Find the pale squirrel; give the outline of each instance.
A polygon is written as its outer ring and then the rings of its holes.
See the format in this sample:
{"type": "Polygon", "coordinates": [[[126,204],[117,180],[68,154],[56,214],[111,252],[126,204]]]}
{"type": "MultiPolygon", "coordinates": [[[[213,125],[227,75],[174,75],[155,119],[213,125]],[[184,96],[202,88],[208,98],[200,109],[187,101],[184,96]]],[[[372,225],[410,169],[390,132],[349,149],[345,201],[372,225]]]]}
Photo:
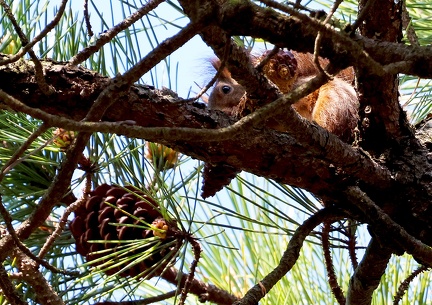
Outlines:
{"type": "MultiPolygon", "coordinates": [[[[294,103],[293,108],[302,116],[311,121],[315,121],[319,125],[338,136],[345,141],[352,140],[353,131],[357,125],[359,104],[357,95],[352,85],[354,75],[352,67],[344,70],[331,80],[314,92],[294,103]]],[[[263,66],[263,71],[267,78],[275,84],[282,93],[287,93],[314,77],[319,71],[314,62],[312,53],[300,53],[292,51],[280,51],[263,66]]],[[[231,73],[225,68],[221,73],[208,100],[209,108],[223,111],[233,115],[233,111],[246,96],[245,89],[231,77],[231,73]]],[[[252,60],[256,64],[265,58],[269,50],[261,56],[252,60]]],[[[220,69],[220,61],[215,59],[212,63],[216,69],[220,69]]],[[[319,58],[321,66],[325,66],[328,60],[319,58]]]]}

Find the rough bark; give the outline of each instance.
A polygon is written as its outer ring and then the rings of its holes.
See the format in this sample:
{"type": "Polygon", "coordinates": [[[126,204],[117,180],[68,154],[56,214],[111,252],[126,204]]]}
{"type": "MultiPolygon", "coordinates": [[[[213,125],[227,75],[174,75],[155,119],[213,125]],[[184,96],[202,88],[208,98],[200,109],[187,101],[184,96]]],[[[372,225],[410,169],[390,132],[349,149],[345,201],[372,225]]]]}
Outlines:
{"type": "MultiPolygon", "coordinates": [[[[141,137],[153,141],[169,145],[183,153],[211,163],[223,162],[240,169],[307,189],[318,194],[337,189],[351,177],[342,173],[330,165],[342,166],[344,161],[349,161],[350,175],[362,174],[369,185],[379,183],[383,185],[390,183],[390,178],[377,164],[324,130],[299,118],[299,123],[304,125],[315,137],[301,143],[287,133],[280,133],[264,127],[244,130],[240,133],[221,141],[212,141],[213,134],[206,135],[205,130],[229,126],[236,121],[221,113],[207,110],[204,105],[191,102],[184,102],[171,92],[165,92],[142,86],[133,86],[126,98],[121,99],[105,112],[104,121],[114,121],[119,123],[104,130],[132,136],[129,131],[136,127],[150,127],[195,128],[201,131],[202,136],[186,140],[178,130],[173,130],[172,135],[158,133],[148,136],[143,128],[141,137]],[[312,148],[320,158],[310,155],[312,148]],[[338,182],[336,186],[332,186],[334,180],[338,182]],[[364,171],[376,172],[371,175],[364,171]],[[333,155],[329,155],[328,150],[332,150],[333,155]]],[[[5,66],[0,69],[0,77],[8,80],[0,85],[1,89],[30,106],[61,117],[52,120],[51,124],[59,124],[66,128],[70,125],[60,123],[61,118],[68,118],[78,121],[84,118],[94,99],[102,90],[107,83],[107,79],[82,68],[68,67],[61,63],[47,62],[44,67],[51,84],[57,93],[50,96],[43,95],[37,88],[34,81],[31,68],[18,72],[14,66],[5,66]]],[[[292,110],[293,117],[298,115],[292,110]]]]}
{"type": "Polygon", "coordinates": [[[363,258],[350,281],[346,303],[348,305],[364,305],[371,304],[372,298],[372,294],[380,283],[381,277],[384,273],[392,253],[390,249],[383,247],[379,242],[374,239],[372,239],[363,258]]]}

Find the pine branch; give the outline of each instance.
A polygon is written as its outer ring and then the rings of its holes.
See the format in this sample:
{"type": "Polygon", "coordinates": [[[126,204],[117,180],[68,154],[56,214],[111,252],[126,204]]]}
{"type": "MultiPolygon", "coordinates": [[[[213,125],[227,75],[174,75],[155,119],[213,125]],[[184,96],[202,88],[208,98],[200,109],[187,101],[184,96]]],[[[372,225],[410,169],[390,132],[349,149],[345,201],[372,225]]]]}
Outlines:
{"type": "Polygon", "coordinates": [[[363,258],[351,279],[347,293],[346,305],[371,305],[372,295],[379,283],[381,278],[385,271],[392,252],[389,248],[382,247],[377,240],[373,238],[370,243],[363,258]]]}
{"type": "Polygon", "coordinates": [[[327,269],[328,281],[333,294],[340,305],[344,305],[346,300],[343,291],[338,283],[336,274],[334,268],[333,260],[331,254],[329,239],[329,235],[331,224],[330,222],[324,222],[322,230],[322,246],[324,253],[325,264],[327,269]]]}
{"type": "MultiPolygon", "coordinates": [[[[390,239],[393,241],[388,245],[394,249],[392,250],[399,253],[401,249],[412,255],[417,260],[429,266],[432,266],[432,251],[430,247],[408,233],[406,230],[393,220],[383,211],[363,192],[357,187],[349,187],[346,192],[346,198],[360,210],[363,214],[368,223],[375,234],[384,239],[390,239]]],[[[387,253],[389,251],[383,248],[387,253]]]]}
{"type": "Polygon", "coordinates": [[[17,266],[20,271],[22,275],[22,279],[30,285],[34,291],[36,295],[36,300],[39,304],[43,305],[54,304],[63,305],[65,304],[50,284],[45,278],[42,273],[38,269],[38,263],[26,255],[17,248],[14,248],[13,255],[17,261],[17,266]]]}
{"type": "Polygon", "coordinates": [[[285,276],[295,264],[299,256],[301,249],[306,238],[313,230],[318,225],[325,221],[334,221],[341,218],[341,214],[337,210],[329,209],[322,209],[313,215],[297,228],[294,234],[291,238],[278,266],[261,281],[248,291],[242,299],[234,303],[236,305],[248,305],[257,304],[283,276],[285,276]]]}
{"type": "MultiPolygon", "coordinates": [[[[328,192],[346,177],[357,177],[372,185],[384,188],[389,185],[392,178],[388,171],[377,164],[360,151],[354,149],[323,129],[302,119],[291,109],[285,112],[289,117],[291,135],[270,130],[252,128],[274,112],[274,106],[268,105],[254,113],[231,125],[228,117],[221,113],[211,112],[193,103],[174,102],[173,97],[148,87],[134,86],[127,95],[106,111],[104,121],[119,121],[116,123],[100,122],[76,122],[86,116],[94,98],[107,86],[108,79],[81,68],[66,68],[60,63],[46,62],[45,68],[55,84],[56,79],[70,80],[72,86],[79,84],[79,91],[71,92],[67,99],[57,96],[49,98],[36,92],[24,104],[2,93],[1,98],[13,109],[24,112],[53,126],[60,126],[65,129],[92,132],[118,133],[131,137],[136,137],[163,144],[183,153],[210,163],[226,163],[236,168],[276,179],[281,182],[304,188],[317,194],[328,192]],[[335,176],[330,166],[339,166],[345,171],[347,176],[340,175],[335,176]],[[201,148],[198,152],[188,142],[193,142],[201,148]],[[77,100],[81,103],[79,107],[75,107],[77,100]],[[325,158],[321,157],[325,146],[325,158]],[[292,148],[280,150],[281,146],[292,148]],[[213,129],[216,127],[226,127],[222,129],[213,129]],[[130,112],[131,106],[136,111],[130,112]],[[305,176],[301,181],[298,176],[305,176]],[[238,151],[240,142],[242,150],[238,151]],[[27,106],[36,106],[40,109],[27,106]],[[165,113],[161,118],[160,113],[165,113]],[[328,181],[322,177],[328,177],[328,181]]],[[[302,87],[283,98],[280,103],[288,103],[312,90],[319,84],[319,78],[316,83],[302,87]]],[[[0,73],[4,72],[12,82],[24,84],[31,87],[31,79],[27,73],[18,74],[11,78],[9,69],[2,69],[0,73]]],[[[9,93],[22,99],[22,90],[9,93]]],[[[14,87],[5,82],[0,88],[14,87]]],[[[58,87],[59,92],[65,90],[58,87]]]]}
{"type": "MultiPolygon", "coordinates": [[[[22,296],[18,294],[18,293],[11,281],[9,276],[2,263],[0,266],[0,287],[1,291],[7,299],[10,304],[13,305],[24,305],[28,304],[28,303],[22,300],[22,296]]],[[[0,236],[4,236],[5,233],[6,235],[6,230],[2,227],[0,227],[0,232],[1,230],[0,236]]]]}
{"type": "MultiPolygon", "coordinates": [[[[210,302],[221,305],[230,305],[234,303],[238,298],[224,290],[220,289],[213,285],[206,283],[200,281],[195,278],[191,280],[190,287],[190,293],[197,295],[201,303],[202,302],[210,302]]],[[[183,287],[185,283],[189,276],[188,274],[184,274],[173,268],[170,268],[161,274],[161,278],[162,278],[168,282],[177,286],[183,287]]]]}
{"type": "Polygon", "coordinates": [[[398,290],[394,297],[393,304],[394,305],[398,305],[402,298],[409,288],[409,286],[415,278],[423,272],[424,272],[431,268],[426,266],[422,265],[411,273],[403,282],[399,285],[398,290]]]}

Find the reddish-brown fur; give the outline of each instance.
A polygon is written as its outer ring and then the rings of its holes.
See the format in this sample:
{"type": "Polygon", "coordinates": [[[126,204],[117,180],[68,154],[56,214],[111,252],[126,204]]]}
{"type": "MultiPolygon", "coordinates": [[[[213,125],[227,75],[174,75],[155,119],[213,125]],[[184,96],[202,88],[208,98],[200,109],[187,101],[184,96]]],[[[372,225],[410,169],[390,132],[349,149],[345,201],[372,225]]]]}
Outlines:
{"type": "MultiPolygon", "coordinates": [[[[339,75],[316,91],[296,102],[293,107],[300,115],[311,121],[315,122],[324,128],[345,140],[351,139],[353,130],[357,126],[358,116],[358,99],[355,91],[351,84],[354,77],[353,70],[350,68],[342,71],[339,75]]],[[[224,68],[211,94],[208,101],[209,108],[223,111],[231,115],[233,110],[246,95],[245,89],[232,78],[230,72],[224,68]]],[[[296,73],[285,80],[287,82],[287,86],[279,80],[275,80],[273,74],[268,72],[265,68],[263,70],[267,77],[276,84],[278,84],[282,92],[286,93],[306,82],[319,73],[318,69],[313,62],[313,55],[309,53],[302,53],[292,52],[296,61],[296,73]]],[[[329,62],[325,59],[320,59],[321,66],[324,66],[329,62]]],[[[213,65],[217,70],[220,65],[219,61],[214,61],[213,65]]]]}

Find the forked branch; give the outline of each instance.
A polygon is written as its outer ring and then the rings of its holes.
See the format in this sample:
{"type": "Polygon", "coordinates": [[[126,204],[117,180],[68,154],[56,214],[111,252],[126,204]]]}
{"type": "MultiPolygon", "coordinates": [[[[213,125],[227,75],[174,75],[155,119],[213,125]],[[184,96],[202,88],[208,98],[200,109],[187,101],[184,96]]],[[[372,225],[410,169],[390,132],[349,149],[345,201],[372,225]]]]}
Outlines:
{"type": "Polygon", "coordinates": [[[272,288],[286,273],[290,271],[295,264],[299,256],[301,249],[306,238],[313,230],[317,226],[325,221],[335,221],[341,219],[343,215],[340,211],[330,208],[326,208],[317,212],[299,226],[291,238],[278,266],[261,281],[249,290],[243,298],[234,304],[237,305],[248,305],[257,304],[272,288]]]}

